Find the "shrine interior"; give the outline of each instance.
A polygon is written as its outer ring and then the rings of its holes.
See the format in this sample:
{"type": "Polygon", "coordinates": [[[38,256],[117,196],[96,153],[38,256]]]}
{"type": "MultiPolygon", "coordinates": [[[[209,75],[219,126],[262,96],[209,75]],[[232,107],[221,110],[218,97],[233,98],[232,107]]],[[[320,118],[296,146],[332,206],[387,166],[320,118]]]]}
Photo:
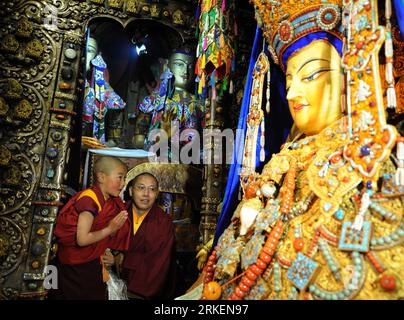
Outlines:
{"type": "Polygon", "coordinates": [[[404,1],[392,0],[197,0],[75,0],[7,1],[0,1],[0,300],[244,300],[404,300],[404,1]]]}

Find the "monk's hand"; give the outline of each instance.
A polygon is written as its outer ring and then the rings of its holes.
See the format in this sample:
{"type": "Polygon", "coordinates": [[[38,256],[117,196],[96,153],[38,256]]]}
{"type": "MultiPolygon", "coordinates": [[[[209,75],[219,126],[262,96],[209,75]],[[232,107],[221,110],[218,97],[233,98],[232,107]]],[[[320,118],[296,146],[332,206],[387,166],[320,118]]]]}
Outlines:
{"type": "Polygon", "coordinates": [[[111,252],[110,250],[106,250],[105,254],[102,256],[102,260],[105,266],[107,267],[111,267],[115,262],[115,258],[111,252]]]}
{"type": "Polygon", "coordinates": [[[121,211],[116,217],[111,220],[108,226],[111,232],[111,234],[115,233],[118,230],[124,225],[128,217],[128,213],[125,209],[125,211],[121,211]]]}

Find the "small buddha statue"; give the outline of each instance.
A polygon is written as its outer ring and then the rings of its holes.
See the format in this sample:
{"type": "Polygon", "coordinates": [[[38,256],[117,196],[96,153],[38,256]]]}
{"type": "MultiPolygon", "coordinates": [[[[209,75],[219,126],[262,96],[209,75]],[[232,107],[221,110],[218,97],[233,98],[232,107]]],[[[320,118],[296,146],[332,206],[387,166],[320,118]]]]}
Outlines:
{"type": "Polygon", "coordinates": [[[113,89],[109,83],[109,76],[107,66],[98,47],[97,39],[90,37],[87,43],[86,70],[87,75],[85,83],[85,92],[83,110],[83,136],[91,136],[95,138],[105,145],[106,144],[111,147],[115,146],[119,143],[122,131],[123,117],[122,111],[125,107],[126,103],[122,99],[113,89]],[[106,119],[107,113],[109,113],[106,119]]]}

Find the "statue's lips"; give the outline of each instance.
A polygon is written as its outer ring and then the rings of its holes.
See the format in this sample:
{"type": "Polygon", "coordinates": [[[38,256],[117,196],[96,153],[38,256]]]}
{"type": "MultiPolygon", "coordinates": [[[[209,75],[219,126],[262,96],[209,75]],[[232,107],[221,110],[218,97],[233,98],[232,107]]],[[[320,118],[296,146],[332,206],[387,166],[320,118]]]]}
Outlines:
{"type": "Polygon", "coordinates": [[[296,113],[297,112],[308,106],[307,104],[298,104],[294,106],[293,105],[293,109],[296,113]]]}

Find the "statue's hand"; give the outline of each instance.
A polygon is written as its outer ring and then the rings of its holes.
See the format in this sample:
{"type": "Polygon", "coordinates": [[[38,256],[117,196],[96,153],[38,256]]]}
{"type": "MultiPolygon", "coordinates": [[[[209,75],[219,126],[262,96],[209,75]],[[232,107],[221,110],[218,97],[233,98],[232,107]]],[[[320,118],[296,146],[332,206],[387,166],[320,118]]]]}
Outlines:
{"type": "Polygon", "coordinates": [[[175,118],[175,112],[172,110],[165,110],[163,114],[161,120],[161,129],[165,131],[167,135],[168,138],[172,137],[171,136],[171,126],[172,122],[175,118]]]}
{"type": "Polygon", "coordinates": [[[202,270],[207,260],[208,253],[213,244],[213,238],[211,238],[199,251],[196,256],[197,261],[198,259],[198,265],[197,263],[198,270],[202,270]]]}
{"type": "Polygon", "coordinates": [[[207,259],[207,255],[208,253],[206,249],[204,248],[203,248],[197,253],[196,258],[198,260],[197,267],[200,272],[202,270],[207,259]]]}

